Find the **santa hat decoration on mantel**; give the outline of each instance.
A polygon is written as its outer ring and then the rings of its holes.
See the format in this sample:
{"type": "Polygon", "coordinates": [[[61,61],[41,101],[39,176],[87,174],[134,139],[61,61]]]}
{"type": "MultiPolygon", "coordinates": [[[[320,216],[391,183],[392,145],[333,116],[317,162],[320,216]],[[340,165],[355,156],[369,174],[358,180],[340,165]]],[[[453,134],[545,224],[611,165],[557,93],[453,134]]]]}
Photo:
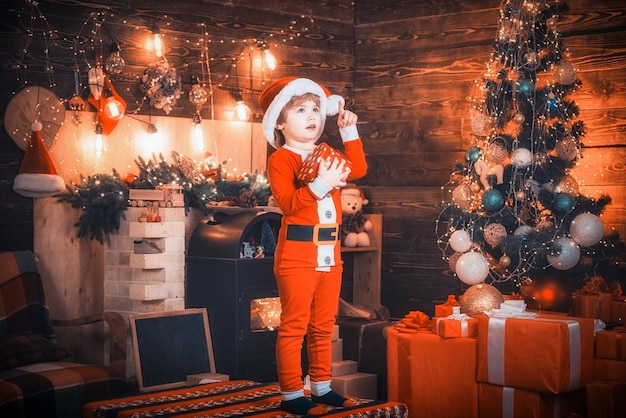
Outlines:
{"type": "Polygon", "coordinates": [[[63,178],[58,175],[51,157],[41,135],[41,131],[43,126],[41,122],[34,122],[31,126],[32,133],[19,169],[18,174],[14,179],[13,188],[14,191],[25,197],[39,198],[52,196],[65,190],[66,186],[63,178]]]}
{"type": "Polygon", "coordinates": [[[264,133],[267,140],[274,148],[278,148],[275,136],[275,125],[282,110],[292,97],[296,96],[300,96],[306,93],[312,93],[320,97],[320,110],[323,125],[327,116],[332,116],[338,114],[338,110],[339,103],[345,104],[344,98],[338,95],[334,95],[326,88],[311,80],[306,78],[284,77],[273,82],[264,89],[259,98],[260,104],[264,113],[262,124],[264,133]]]}

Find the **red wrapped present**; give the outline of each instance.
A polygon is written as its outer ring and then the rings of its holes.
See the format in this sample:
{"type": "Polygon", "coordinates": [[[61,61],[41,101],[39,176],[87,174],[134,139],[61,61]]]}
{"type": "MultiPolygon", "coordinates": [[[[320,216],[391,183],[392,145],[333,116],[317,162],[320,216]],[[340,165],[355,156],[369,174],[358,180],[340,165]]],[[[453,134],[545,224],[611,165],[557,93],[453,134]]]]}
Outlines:
{"type": "Polygon", "coordinates": [[[593,381],[612,380],[626,382],[626,361],[599,358],[595,357],[593,363],[593,381]]]}
{"type": "Polygon", "coordinates": [[[605,322],[610,322],[611,318],[610,310],[611,302],[611,294],[609,293],[588,294],[574,293],[572,296],[572,303],[569,310],[568,315],[575,317],[600,319],[605,322]]]}
{"type": "Polygon", "coordinates": [[[433,318],[432,327],[432,331],[436,334],[442,337],[447,338],[476,337],[478,332],[478,320],[460,312],[460,307],[454,307],[453,314],[443,318],[433,318]]]}
{"type": "Polygon", "coordinates": [[[485,383],[479,383],[478,390],[479,416],[483,418],[522,418],[533,417],[568,418],[574,416],[583,416],[585,411],[585,391],[581,389],[576,391],[559,394],[554,394],[507,387],[485,383]]]}
{"type": "Polygon", "coordinates": [[[449,316],[453,314],[453,307],[460,306],[460,303],[456,300],[455,295],[448,295],[447,301],[442,304],[435,305],[434,317],[445,317],[449,316]]]}
{"type": "Polygon", "coordinates": [[[345,155],[331,147],[325,143],[320,143],[305,159],[296,178],[302,183],[306,184],[314,180],[317,176],[320,162],[331,163],[335,158],[345,162],[344,168],[351,168],[352,165],[345,155]]]}
{"type": "Polygon", "coordinates": [[[619,418],[626,417],[626,402],[623,401],[626,399],[626,382],[610,381],[599,381],[587,384],[587,418],[619,418]]]}
{"type": "Polygon", "coordinates": [[[421,332],[406,328],[394,327],[388,328],[387,341],[388,388],[388,400],[400,400],[408,406],[411,417],[430,418],[453,417],[478,418],[478,406],[476,374],[476,338],[443,338],[431,332],[421,332]]]}
{"type": "Polygon", "coordinates": [[[622,296],[621,300],[612,299],[610,302],[610,322],[624,325],[626,322],[626,296],[622,296]]]}
{"type": "Polygon", "coordinates": [[[622,332],[616,331],[600,331],[596,333],[596,352],[595,357],[616,360],[626,361],[626,330],[622,330],[622,332]]]}
{"type": "Polygon", "coordinates": [[[535,318],[503,318],[478,315],[479,324],[478,339],[478,364],[477,377],[478,381],[497,385],[557,394],[582,388],[593,380],[594,320],[554,315],[540,315],[535,318]]]}

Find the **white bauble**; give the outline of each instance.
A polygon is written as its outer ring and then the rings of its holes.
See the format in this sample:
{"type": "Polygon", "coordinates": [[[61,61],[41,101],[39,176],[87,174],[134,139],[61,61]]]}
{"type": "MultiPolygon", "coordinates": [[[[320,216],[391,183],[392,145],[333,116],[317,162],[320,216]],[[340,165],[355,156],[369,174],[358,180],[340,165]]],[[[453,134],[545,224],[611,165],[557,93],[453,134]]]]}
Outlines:
{"type": "Polygon", "coordinates": [[[569,270],[578,264],[580,257],[580,248],[570,237],[561,237],[554,240],[554,244],[560,248],[560,252],[557,254],[548,254],[547,259],[551,266],[558,270],[569,270]]]}
{"type": "Polygon", "coordinates": [[[463,230],[456,230],[451,234],[449,241],[450,247],[457,252],[463,253],[467,251],[471,248],[471,240],[469,235],[467,231],[463,230]]]}
{"type": "Polygon", "coordinates": [[[515,166],[522,168],[527,167],[532,161],[533,156],[530,150],[522,147],[523,148],[518,148],[512,151],[511,156],[511,163],[515,166]]]}
{"type": "Polygon", "coordinates": [[[466,252],[457,261],[455,270],[458,277],[462,282],[470,285],[474,285],[482,282],[487,278],[489,271],[489,263],[483,255],[477,252],[466,252]]]}
{"type": "Polygon", "coordinates": [[[604,226],[599,217],[591,213],[583,213],[576,216],[571,223],[570,228],[570,234],[573,240],[578,244],[585,247],[590,247],[600,242],[604,235],[604,226]]]}

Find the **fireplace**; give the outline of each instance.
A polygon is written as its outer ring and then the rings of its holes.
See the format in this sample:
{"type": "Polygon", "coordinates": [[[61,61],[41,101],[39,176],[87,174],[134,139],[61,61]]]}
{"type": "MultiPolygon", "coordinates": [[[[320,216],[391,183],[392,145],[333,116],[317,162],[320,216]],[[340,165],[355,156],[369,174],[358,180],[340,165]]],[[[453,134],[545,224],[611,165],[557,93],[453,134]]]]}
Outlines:
{"type": "Polygon", "coordinates": [[[282,215],[276,212],[235,208],[226,208],[199,222],[189,240],[186,266],[187,270],[185,305],[189,308],[206,308],[208,312],[210,329],[217,372],[227,374],[233,379],[248,379],[263,382],[276,381],[275,344],[280,308],[277,289],[273,272],[273,252],[282,215]]]}

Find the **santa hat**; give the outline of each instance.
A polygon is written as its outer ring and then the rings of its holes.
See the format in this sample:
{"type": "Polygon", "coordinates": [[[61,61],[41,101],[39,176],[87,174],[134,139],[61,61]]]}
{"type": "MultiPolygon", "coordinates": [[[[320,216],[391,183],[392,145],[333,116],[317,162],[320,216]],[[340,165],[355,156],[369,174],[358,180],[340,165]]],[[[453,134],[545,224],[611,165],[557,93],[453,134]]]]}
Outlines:
{"type": "Polygon", "coordinates": [[[37,198],[44,197],[48,197],[65,190],[66,186],[63,179],[58,174],[41,135],[42,124],[39,122],[34,122],[31,126],[32,133],[17,175],[14,180],[13,186],[13,190],[23,196],[37,198]]]}
{"type": "Polygon", "coordinates": [[[292,77],[284,77],[273,82],[264,89],[259,98],[260,104],[264,112],[263,122],[262,120],[264,134],[269,143],[275,148],[280,147],[276,144],[275,129],[278,118],[282,110],[292,97],[310,93],[314,94],[320,97],[320,111],[322,119],[322,126],[325,122],[326,116],[337,115],[339,103],[345,104],[343,97],[336,95],[332,95],[328,89],[309,79],[292,77]]]}

